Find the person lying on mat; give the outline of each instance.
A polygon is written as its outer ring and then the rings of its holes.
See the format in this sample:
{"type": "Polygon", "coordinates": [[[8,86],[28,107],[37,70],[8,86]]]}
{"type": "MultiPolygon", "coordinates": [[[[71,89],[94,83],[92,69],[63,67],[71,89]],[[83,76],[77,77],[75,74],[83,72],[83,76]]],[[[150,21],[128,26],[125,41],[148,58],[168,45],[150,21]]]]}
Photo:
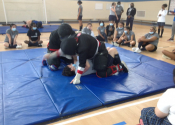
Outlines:
{"type": "Polygon", "coordinates": [[[130,27],[126,26],[124,29],[124,31],[122,35],[117,42],[114,42],[115,47],[116,46],[123,45],[130,47],[132,47],[136,45],[135,33],[132,31],[131,31],[130,27]]]}
{"type": "Polygon", "coordinates": [[[27,35],[29,39],[30,40],[25,40],[24,43],[28,44],[28,47],[35,46],[42,47],[42,45],[43,41],[40,40],[40,36],[41,34],[39,30],[37,28],[35,23],[32,23],[29,30],[28,31],[27,35]]]}
{"type": "Polygon", "coordinates": [[[124,32],[124,22],[119,22],[118,27],[118,29],[117,27],[114,34],[113,43],[114,44],[117,42],[124,32]]]}
{"type": "Polygon", "coordinates": [[[43,28],[42,22],[41,21],[31,20],[27,20],[29,21],[24,21],[23,20],[24,24],[22,27],[30,28],[31,24],[34,23],[36,24],[37,28],[43,28]]]}
{"type": "Polygon", "coordinates": [[[45,54],[43,59],[42,63],[44,66],[48,65],[49,69],[53,71],[54,71],[58,70],[61,62],[62,62],[67,65],[68,64],[73,63],[73,59],[72,56],[64,55],[59,58],[55,57],[57,58],[51,58],[53,59],[49,58],[49,59],[47,58],[51,55],[49,54],[52,53],[60,49],[61,39],[62,38],[71,34],[75,34],[75,33],[72,29],[72,27],[68,24],[61,24],[57,30],[51,32],[48,45],[47,46],[47,54],[45,54]]]}
{"type": "Polygon", "coordinates": [[[162,56],[163,58],[175,60],[175,49],[173,49],[172,52],[165,50],[162,51],[163,55],[162,56]]]}
{"type": "Polygon", "coordinates": [[[10,24],[10,29],[7,29],[6,32],[5,41],[4,39],[5,44],[4,42],[5,49],[11,48],[15,48],[19,49],[22,48],[22,44],[21,43],[17,43],[18,31],[16,28],[16,25],[14,24],[10,24]]]}
{"type": "Polygon", "coordinates": [[[99,25],[101,25],[97,28],[98,34],[99,35],[95,37],[101,42],[105,42],[103,41],[108,42],[107,35],[106,36],[106,32],[105,28],[106,30],[105,26],[104,21],[99,21],[99,25]]]}
{"type": "Polygon", "coordinates": [[[94,34],[94,32],[92,30],[92,23],[88,23],[87,26],[82,29],[82,33],[85,34],[92,35],[90,36],[95,37],[94,34]]]}
{"type": "Polygon", "coordinates": [[[112,40],[114,37],[114,33],[115,29],[114,25],[114,21],[110,21],[110,23],[111,24],[107,25],[106,30],[107,39],[110,40],[112,40]]]}
{"type": "MultiPolygon", "coordinates": [[[[141,111],[140,124],[141,125],[175,125],[175,88],[170,88],[172,89],[169,89],[165,92],[163,94],[160,98],[158,102],[156,107],[153,107],[145,108],[141,111]]],[[[175,68],[173,72],[173,78],[175,84],[175,68]]]]}
{"type": "MultiPolygon", "coordinates": [[[[79,84],[80,82],[81,75],[85,72],[86,61],[87,59],[91,59],[98,60],[93,62],[95,62],[94,65],[96,71],[106,71],[106,68],[108,60],[107,61],[108,56],[108,52],[103,42],[100,42],[90,35],[84,34],[78,33],[80,34],[77,34],[69,36],[62,41],[61,44],[61,49],[51,54],[49,58],[53,58],[62,56],[64,54],[71,55],[73,56],[78,55],[79,57],[79,64],[77,72],[75,78],[70,82],[74,84],[79,84]],[[105,61],[100,61],[103,60],[105,61]]],[[[127,69],[124,64],[120,63],[119,69],[127,69]]],[[[119,55],[116,55],[115,58],[118,58],[115,60],[119,61],[119,55]]],[[[114,71],[112,68],[114,67],[111,67],[111,70],[114,71]]],[[[99,73],[98,75],[100,76],[99,73]]]]}
{"type": "Polygon", "coordinates": [[[132,48],[133,52],[135,52],[140,53],[142,51],[146,51],[144,50],[151,52],[153,52],[157,50],[157,46],[159,41],[159,36],[156,32],[156,28],[157,27],[153,26],[150,28],[150,32],[146,34],[140,38],[139,37],[138,44],[138,48],[132,48]]]}
{"type": "MultiPolygon", "coordinates": [[[[96,73],[97,76],[101,78],[102,77],[106,77],[114,75],[118,75],[118,73],[122,71],[127,72],[128,72],[128,70],[126,65],[123,61],[123,63],[125,66],[126,67],[122,68],[121,62],[119,56],[118,58],[118,53],[116,48],[108,48],[110,47],[107,48],[108,52],[108,58],[106,58],[107,63],[106,68],[106,70],[102,71],[97,71],[92,68],[96,67],[93,65],[93,61],[91,59],[87,59],[86,62],[85,70],[84,71],[82,75],[83,76],[91,74],[96,73]]],[[[62,75],[67,76],[72,76],[76,74],[78,69],[79,63],[79,62],[78,60],[75,64],[71,64],[66,66],[63,70],[62,75]]],[[[97,64],[99,63],[99,60],[94,60],[97,61],[98,61],[97,64]]],[[[103,60],[105,63],[105,58],[103,60]]],[[[101,59],[100,61],[102,61],[101,59]]]]}

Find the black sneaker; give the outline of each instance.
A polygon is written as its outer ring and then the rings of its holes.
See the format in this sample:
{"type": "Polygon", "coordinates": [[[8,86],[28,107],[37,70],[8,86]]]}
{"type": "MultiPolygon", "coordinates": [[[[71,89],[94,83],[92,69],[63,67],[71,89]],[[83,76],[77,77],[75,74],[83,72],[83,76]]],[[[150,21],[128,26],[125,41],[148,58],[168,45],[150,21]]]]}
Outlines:
{"type": "Polygon", "coordinates": [[[38,47],[42,47],[42,45],[40,44],[38,44],[38,47]]]}
{"type": "Polygon", "coordinates": [[[162,38],[162,36],[159,36],[159,38],[162,38]]]}
{"type": "Polygon", "coordinates": [[[122,66],[123,72],[128,73],[128,71],[129,71],[127,66],[123,60],[120,65],[122,66]]]}

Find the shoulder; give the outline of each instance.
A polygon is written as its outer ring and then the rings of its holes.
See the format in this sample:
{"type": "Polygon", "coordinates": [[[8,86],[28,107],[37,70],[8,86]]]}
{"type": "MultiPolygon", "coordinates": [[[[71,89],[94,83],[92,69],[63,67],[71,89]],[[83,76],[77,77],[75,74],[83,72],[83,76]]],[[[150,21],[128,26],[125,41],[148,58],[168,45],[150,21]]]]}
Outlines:
{"type": "Polygon", "coordinates": [[[7,28],[6,33],[10,33],[11,31],[12,30],[8,29],[7,28]]]}

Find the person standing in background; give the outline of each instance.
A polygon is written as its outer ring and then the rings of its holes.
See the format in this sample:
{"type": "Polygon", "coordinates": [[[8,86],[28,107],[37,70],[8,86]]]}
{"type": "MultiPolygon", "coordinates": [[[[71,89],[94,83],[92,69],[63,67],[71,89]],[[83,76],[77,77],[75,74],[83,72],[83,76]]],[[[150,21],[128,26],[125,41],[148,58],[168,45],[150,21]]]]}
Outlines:
{"type": "Polygon", "coordinates": [[[127,27],[130,23],[130,29],[132,30],[133,23],[135,14],[136,14],[136,8],[134,8],[134,3],[131,3],[130,6],[131,7],[127,9],[126,15],[127,15],[126,25],[127,27]]]}
{"type": "Polygon", "coordinates": [[[172,11],[168,11],[174,15],[174,18],[172,26],[172,33],[171,38],[167,41],[173,41],[174,40],[175,28],[175,9],[174,7],[174,12],[172,11]]]}
{"type": "Polygon", "coordinates": [[[82,14],[83,8],[81,4],[82,4],[81,0],[80,0],[76,3],[79,5],[78,11],[78,15],[77,20],[79,21],[79,25],[80,27],[79,31],[81,31],[83,26],[82,21],[82,17],[83,15],[82,14]]]}
{"type": "Polygon", "coordinates": [[[120,23],[121,16],[124,11],[122,5],[121,7],[121,2],[119,1],[118,0],[117,5],[115,9],[116,14],[115,12],[116,16],[116,20],[115,22],[116,24],[116,29],[118,26],[119,21],[120,23]]]}
{"type": "Polygon", "coordinates": [[[167,14],[167,10],[164,9],[167,7],[167,4],[163,4],[162,7],[162,8],[159,12],[157,16],[158,18],[157,25],[158,23],[158,32],[159,38],[163,38],[162,37],[164,31],[165,21],[165,17],[167,14]],[[161,29],[161,36],[160,33],[160,27],[161,29]]]}
{"type": "Polygon", "coordinates": [[[113,23],[117,21],[118,20],[118,16],[117,16],[115,8],[116,8],[116,3],[113,2],[111,7],[110,8],[109,22],[112,22],[113,23]]]}

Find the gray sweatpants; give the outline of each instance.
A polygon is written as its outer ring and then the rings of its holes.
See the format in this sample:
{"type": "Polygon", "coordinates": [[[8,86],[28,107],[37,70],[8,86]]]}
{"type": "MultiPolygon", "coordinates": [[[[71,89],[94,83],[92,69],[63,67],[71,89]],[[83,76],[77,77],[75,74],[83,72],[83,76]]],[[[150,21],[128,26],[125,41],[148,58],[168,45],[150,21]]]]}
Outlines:
{"type": "Polygon", "coordinates": [[[172,30],[171,40],[172,39],[174,39],[175,29],[175,21],[173,21],[172,30]]]}

